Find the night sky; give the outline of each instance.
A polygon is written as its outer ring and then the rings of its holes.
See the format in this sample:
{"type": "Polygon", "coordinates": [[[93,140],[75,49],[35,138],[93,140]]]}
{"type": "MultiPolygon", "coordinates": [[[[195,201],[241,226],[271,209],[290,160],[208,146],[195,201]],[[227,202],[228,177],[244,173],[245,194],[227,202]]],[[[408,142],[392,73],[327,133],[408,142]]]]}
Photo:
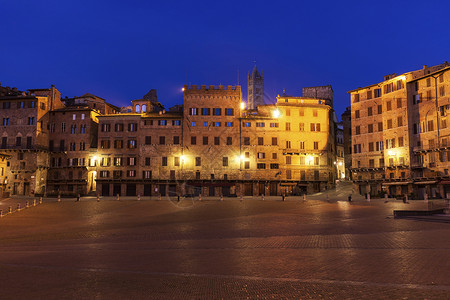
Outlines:
{"type": "Polygon", "coordinates": [[[243,98],[247,98],[247,74],[253,67],[255,59],[259,70],[264,70],[266,103],[273,101],[285,88],[288,95],[301,96],[301,87],[332,84],[334,90],[335,108],[339,116],[350,103],[347,91],[382,81],[385,74],[406,72],[450,60],[450,42],[449,1],[441,1],[290,1],[94,1],[10,1],[0,0],[0,81],[2,86],[16,87],[20,90],[49,87],[54,83],[63,96],[79,96],[87,92],[97,95],[118,106],[130,105],[131,99],[139,99],[151,89],[157,89],[159,99],[167,108],[182,101],[182,84],[235,85],[239,81],[243,88],[243,98]]]}

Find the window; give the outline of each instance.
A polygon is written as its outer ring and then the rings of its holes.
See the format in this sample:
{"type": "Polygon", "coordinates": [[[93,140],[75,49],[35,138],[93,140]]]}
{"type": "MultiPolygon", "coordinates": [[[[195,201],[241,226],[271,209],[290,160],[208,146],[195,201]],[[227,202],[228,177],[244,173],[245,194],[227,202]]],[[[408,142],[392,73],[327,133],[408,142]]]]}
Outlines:
{"type": "Polygon", "coordinates": [[[203,136],[203,145],[208,145],[208,136],[203,136]]]}
{"type": "Polygon", "coordinates": [[[383,131],[383,126],[382,122],[378,122],[378,130],[379,132],[383,131]]]}
{"type": "Polygon", "coordinates": [[[360,99],[359,94],[354,94],[353,97],[353,102],[356,103],[360,101],[360,99]]]}
{"type": "Polygon", "coordinates": [[[226,108],[225,111],[225,115],[229,116],[233,116],[234,115],[234,111],[233,108],[226,108]]]}
{"type": "Polygon", "coordinates": [[[292,157],[290,156],[286,156],[286,164],[289,165],[292,163],[292,157]]]}
{"type": "Polygon", "coordinates": [[[257,163],[257,169],[266,169],[266,164],[264,163],[257,163]]]}
{"type": "Polygon", "coordinates": [[[257,122],[256,125],[256,127],[265,127],[265,123],[263,122],[257,122]]]}
{"type": "Polygon", "coordinates": [[[248,137],[244,137],[243,143],[245,144],[243,145],[250,145],[250,138],[248,137]]]}
{"type": "Polygon", "coordinates": [[[433,120],[429,120],[428,122],[428,126],[427,128],[428,130],[426,131],[433,131],[434,129],[434,124],[433,120]]]}
{"type": "Polygon", "coordinates": [[[304,141],[300,141],[299,144],[300,149],[303,150],[305,149],[305,142],[304,141]]]}
{"type": "Polygon", "coordinates": [[[100,177],[103,178],[109,177],[109,171],[100,171],[100,177]]]}
{"type": "Polygon", "coordinates": [[[419,94],[411,96],[413,97],[413,104],[418,104],[420,103],[422,98],[422,94],[419,94]]]}
{"type": "Polygon", "coordinates": [[[220,116],[221,114],[221,108],[214,108],[213,111],[213,115],[220,116]]]}
{"type": "Polygon", "coordinates": [[[214,145],[220,145],[220,137],[214,137],[214,145]]]}
{"type": "Polygon", "coordinates": [[[194,120],[191,124],[192,127],[196,127],[196,122],[194,120]]]}
{"type": "Polygon", "coordinates": [[[128,170],[127,173],[127,177],[135,177],[136,175],[136,171],[134,170],[128,170]]]}
{"type": "Polygon", "coordinates": [[[354,151],[352,152],[357,153],[361,153],[361,144],[355,144],[354,147],[354,151]]]}
{"type": "Polygon", "coordinates": [[[378,105],[377,108],[377,112],[378,114],[382,114],[382,105],[378,105]]]}
{"type": "Polygon", "coordinates": [[[260,159],[265,159],[265,153],[264,152],[260,152],[258,153],[257,154],[257,158],[260,159]]]}
{"type": "Polygon", "coordinates": [[[180,166],[180,157],[174,157],[174,166],[180,166]]]}
{"type": "Polygon", "coordinates": [[[167,166],[168,165],[168,161],[167,157],[162,157],[162,166],[167,166]]]}
{"type": "Polygon", "coordinates": [[[431,86],[431,78],[427,78],[426,81],[426,86],[429,87],[431,86]]]}
{"type": "Polygon", "coordinates": [[[196,157],[195,160],[195,166],[201,166],[201,157],[196,157]]]}
{"type": "Polygon", "coordinates": [[[223,157],[223,166],[226,167],[228,166],[228,157],[223,157]]]}
{"type": "Polygon", "coordinates": [[[319,165],[319,158],[320,157],[316,156],[314,158],[314,165],[319,165]]]}
{"type": "Polygon", "coordinates": [[[270,127],[276,128],[280,125],[278,123],[270,123],[270,127]]]}
{"type": "Polygon", "coordinates": [[[3,118],[3,126],[8,126],[9,124],[9,118],[3,118]]]}
{"type": "Polygon", "coordinates": [[[386,104],[386,110],[389,111],[392,109],[391,101],[387,101],[386,104]]]}
{"type": "Polygon", "coordinates": [[[150,145],[151,143],[151,136],[145,136],[145,143],[146,145],[150,145]]]}
{"type": "Polygon", "coordinates": [[[76,120],[76,114],[73,114],[73,120],[76,120]]]}
{"type": "Polygon", "coordinates": [[[115,140],[114,143],[114,148],[119,149],[123,148],[123,140],[115,140]]]}
{"type": "Polygon", "coordinates": [[[403,137],[398,137],[398,147],[403,147],[404,145],[403,141],[403,137]]]}
{"type": "Polygon", "coordinates": [[[251,123],[249,122],[243,122],[243,127],[251,127],[251,123]]]}
{"type": "Polygon", "coordinates": [[[201,108],[201,115],[210,115],[210,108],[201,108]]]}
{"type": "Polygon", "coordinates": [[[196,136],[191,136],[191,145],[196,145],[196,136]]]}
{"type": "Polygon", "coordinates": [[[392,129],[392,119],[388,119],[387,122],[387,129],[392,129]]]}
{"type": "Polygon", "coordinates": [[[286,129],[286,131],[290,131],[291,130],[291,126],[289,125],[291,125],[288,121],[285,125],[286,129]]]}
{"type": "Polygon", "coordinates": [[[17,137],[16,138],[16,146],[19,146],[20,148],[21,144],[21,137],[19,136],[17,137]]]}
{"type": "Polygon", "coordinates": [[[356,126],[355,129],[355,135],[359,135],[360,133],[360,126],[356,126]]]}
{"type": "Polygon", "coordinates": [[[368,110],[368,116],[372,116],[372,107],[369,107],[368,110]]]}
{"type": "Polygon", "coordinates": [[[178,136],[174,136],[173,139],[173,144],[177,145],[180,144],[180,137],[178,136]]]}
{"type": "Polygon", "coordinates": [[[289,149],[291,148],[291,141],[286,141],[286,148],[289,149]]]}
{"type": "Polygon", "coordinates": [[[319,132],[320,130],[320,123],[311,123],[310,126],[311,131],[314,132],[319,132]]]}
{"type": "Polygon", "coordinates": [[[264,138],[262,137],[258,137],[258,145],[264,145],[264,138]]]}
{"type": "Polygon", "coordinates": [[[136,158],[134,157],[128,157],[127,160],[127,165],[130,166],[135,166],[136,164],[136,158]]]}
{"type": "Polygon", "coordinates": [[[80,151],[85,151],[85,142],[81,141],[83,142],[80,142],[80,151]]]}
{"type": "Polygon", "coordinates": [[[114,160],[114,166],[122,166],[122,158],[120,157],[115,157],[114,160]]]}
{"type": "Polygon", "coordinates": [[[299,116],[304,116],[304,109],[300,108],[302,109],[299,109],[299,116]]]}
{"type": "Polygon", "coordinates": [[[403,99],[399,98],[397,100],[397,108],[401,108],[402,106],[402,100],[403,99]]]}
{"type": "Polygon", "coordinates": [[[270,169],[279,169],[279,164],[277,163],[271,163],[270,165],[270,169]]]}
{"type": "Polygon", "coordinates": [[[395,140],[394,138],[392,139],[387,139],[386,142],[387,146],[387,149],[390,149],[395,148],[395,140]]]}
{"type": "MultiPolygon", "coordinates": [[[[101,131],[104,132],[110,132],[110,124],[102,124],[101,127],[101,131]]],[[[65,129],[65,123],[63,123],[64,125],[64,130],[62,130],[64,133],[65,129]]]]}
{"type": "Polygon", "coordinates": [[[373,142],[369,142],[369,152],[375,151],[374,150],[374,143],[373,142]]]}
{"type": "Polygon", "coordinates": [[[432,99],[432,95],[430,90],[428,91],[426,91],[426,100],[431,100],[432,99]]]}
{"type": "Polygon", "coordinates": [[[378,88],[374,90],[374,97],[377,98],[381,96],[381,88],[378,88]]]}
{"type": "Polygon", "coordinates": [[[128,148],[133,149],[137,147],[137,141],[135,139],[131,139],[129,140],[128,141],[128,148]]]}
{"type": "Polygon", "coordinates": [[[397,119],[397,126],[399,127],[403,126],[402,117],[403,116],[399,116],[397,119]]]}
{"type": "Polygon", "coordinates": [[[368,124],[368,133],[372,133],[373,131],[373,124],[368,124]]]}
{"type": "Polygon", "coordinates": [[[277,145],[277,137],[272,137],[272,145],[277,145]]]}
{"type": "Polygon", "coordinates": [[[227,127],[233,127],[233,122],[226,122],[225,125],[227,127]]]}
{"type": "Polygon", "coordinates": [[[101,140],[100,145],[101,143],[101,149],[109,149],[110,147],[110,140],[101,140]]]}
{"type": "Polygon", "coordinates": [[[167,120],[158,120],[158,125],[161,126],[166,126],[167,124],[167,120]]]}
{"type": "Polygon", "coordinates": [[[189,115],[198,115],[198,108],[189,108],[189,115]]]}
{"type": "Polygon", "coordinates": [[[366,94],[367,98],[368,99],[372,99],[372,91],[370,90],[368,90],[366,94]]]}
{"type": "Polygon", "coordinates": [[[128,131],[131,132],[137,131],[137,123],[129,123],[128,126],[128,131]]]}
{"type": "Polygon", "coordinates": [[[445,86],[441,86],[440,88],[439,86],[439,96],[445,96],[445,86]]]}
{"type": "Polygon", "coordinates": [[[221,122],[213,122],[213,127],[220,127],[221,126],[221,122]]]}
{"type": "Polygon", "coordinates": [[[173,126],[180,126],[180,120],[173,120],[172,123],[173,126]]]}
{"type": "Polygon", "coordinates": [[[209,126],[209,123],[208,122],[204,122],[204,125],[202,126],[207,127],[209,126]]]}
{"type": "Polygon", "coordinates": [[[226,144],[228,145],[232,145],[232,137],[227,137],[227,141],[226,144]]]}
{"type": "MultiPolygon", "coordinates": [[[[35,117],[28,117],[28,125],[35,125],[35,117]]],[[[75,126],[76,128],[76,125],[75,126]]]]}
{"type": "Polygon", "coordinates": [[[87,133],[87,129],[85,124],[82,124],[80,127],[80,133],[82,134],[86,134],[87,133]]]}
{"type": "Polygon", "coordinates": [[[272,153],[272,159],[277,159],[277,153],[272,153]]]}
{"type": "Polygon", "coordinates": [[[145,157],[145,166],[150,166],[151,161],[150,157],[145,157]]]}
{"type": "Polygon", "coordinates": [[[319,142],[318,141],[314,141],[314,150],[318,150],[319,148],[319,142]]]}
{"type": "Polygon", "coordinates": [[[355,117],[356,119],[360,118],[360,112],[361,111],[357,110],[355,112],[355,117]]]}

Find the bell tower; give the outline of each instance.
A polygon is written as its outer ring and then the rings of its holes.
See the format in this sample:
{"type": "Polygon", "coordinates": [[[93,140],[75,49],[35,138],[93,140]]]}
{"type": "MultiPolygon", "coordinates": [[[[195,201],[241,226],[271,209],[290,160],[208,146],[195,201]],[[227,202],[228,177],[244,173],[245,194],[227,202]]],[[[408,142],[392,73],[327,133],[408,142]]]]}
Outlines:
{"type": "Polygon", "coordinates": [[[248,109],[255,109],[259,105],[263,105],[265,104],[264,99],[264,74],[263,72],[259,73],[255,64],[251,74],[249,72],[248,77],[248,109]]]}

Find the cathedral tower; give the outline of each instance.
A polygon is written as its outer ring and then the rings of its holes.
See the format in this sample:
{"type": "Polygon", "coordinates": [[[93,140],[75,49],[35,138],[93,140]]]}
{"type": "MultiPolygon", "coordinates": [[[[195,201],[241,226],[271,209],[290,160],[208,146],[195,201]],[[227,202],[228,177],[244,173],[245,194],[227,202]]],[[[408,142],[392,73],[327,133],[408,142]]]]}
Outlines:
{"type": "Polygon", "coordinates": [[[259,105],[263,105],[265,104],[264,99],[264,75],[262,71],[260,75],[257,69],[256,65],[255,65],[251,74],[249,72],[248,77],[248,109],[255,109],[259,105]]]}

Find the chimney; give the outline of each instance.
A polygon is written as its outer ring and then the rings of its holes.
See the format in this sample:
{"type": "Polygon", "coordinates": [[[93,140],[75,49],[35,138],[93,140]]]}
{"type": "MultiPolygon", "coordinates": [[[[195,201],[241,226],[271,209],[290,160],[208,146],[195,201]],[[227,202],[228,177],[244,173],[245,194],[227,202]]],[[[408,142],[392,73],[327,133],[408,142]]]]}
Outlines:
{"type": "Polygon", "coordinates": [[[424,71],[427,67],[427,65],[423,65],[423,66],[424,71]]]}

